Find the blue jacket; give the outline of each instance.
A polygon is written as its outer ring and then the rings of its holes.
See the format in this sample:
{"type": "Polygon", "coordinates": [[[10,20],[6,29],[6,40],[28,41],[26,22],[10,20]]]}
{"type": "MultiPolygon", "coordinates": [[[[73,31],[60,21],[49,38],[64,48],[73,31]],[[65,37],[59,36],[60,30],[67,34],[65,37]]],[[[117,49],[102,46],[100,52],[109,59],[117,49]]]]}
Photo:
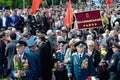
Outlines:
{"type": "Polygon", "coordinates": [[[66,52],[62,53],[61,50],[58,50],[56,53],[57,60],[61,62],[65,61],[64,60],[65,53],[66,52]]]}
{"type": "Polygon", "coordinates": [[[27,53],[33,58],[37,72],[35,76],[35,78],[39,79],[37,78],[39,78],[41,73],[40,66],[40,56],[36,53],[31,50],[28,50],[27,53]]]}
{"type": "MultiPolygon", "coordinates": [[[[34,75],[35,77],[36,71],[36,70],[34,62],[32,57],[26,53],[24,53],[23,58],[23,59],[27,59],[28,60],[29,68],[30,69],[24,70],[24,71],[26,75],[27,76],[22,77],[22,80],[33,80],[34,75]]],[[[18,79],[14,78],[14,73],[15,75],[16,71],[14,67],[14,61],[13,59],[12,70],[13,80],[17,80],[18,79]]],[[[17,54],[14,56],[18,56],[18,54],[17,54]]]]}
{"type": "Polygon", "coordinates": [[[87,80],[85,79],[89,76],[93,76],[95,71],[94,69],[94,65],[91,57],[89,57],[84,54],[82,58],[79,57],[78,53],[73,53],[71,57],[70,58],[70,62],[68,64],[68,74],[72,74],[72,75],[74,79],[75,80],[87,80]],[[82,62],[86,59],[88,59],[88,67],[86,68],[82,68],[81,66],[82,62]]]}
{"type": "Polygon", "coordinates": [[[11,16],[10,18],[11,22],[10,20],[10,26],[14,27],[15,27],[17,31],[19,28],[19,23],[18,25],[19,21],[19,16],[15,15],[16,16],[11,16]],[[14,25],[15,26],[13,26],[13,25],[14,25]]]}

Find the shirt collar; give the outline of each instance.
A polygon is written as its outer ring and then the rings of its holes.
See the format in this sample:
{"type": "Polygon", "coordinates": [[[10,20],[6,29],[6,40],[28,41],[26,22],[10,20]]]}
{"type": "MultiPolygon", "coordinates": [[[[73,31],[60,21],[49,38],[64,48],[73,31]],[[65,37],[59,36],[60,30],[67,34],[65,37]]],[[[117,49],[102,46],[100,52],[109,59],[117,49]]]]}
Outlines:
{"type": "Polygon", "coordinates": [[[23,59],[24,53],[21,55],[20,54],[21,58],[22,59],[23,59]]]}
{"type": "Polygon", "coordinates": [[[82,57],[83,57],[84,53],[79,53],[78,55],[82,57]]]}

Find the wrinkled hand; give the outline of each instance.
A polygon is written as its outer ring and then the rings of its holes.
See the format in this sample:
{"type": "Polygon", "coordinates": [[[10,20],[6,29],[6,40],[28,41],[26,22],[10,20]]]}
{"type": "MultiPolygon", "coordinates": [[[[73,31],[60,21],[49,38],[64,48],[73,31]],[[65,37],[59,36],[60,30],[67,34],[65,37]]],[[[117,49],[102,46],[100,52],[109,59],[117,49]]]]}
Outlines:
{"type": "Polygon", "coordinates": [[[23,66],[25,70],[28,69],[29,69],[29,64],[28,63],[24,63],[23,66]]]}
{"type": "Polygon", "coordinates": [[[22,70],[18,70],[18,75],[19,73],[20,77],[25,76],[25,72],[22,70]]]}
{"type": "Polygon", "coordinates": [[[71,78],[72,76],[72,74],[68,74],[68,78],[71,78]]]}
{"type": "Polygon", "coordinates": [[[20,77],[19,73],[16,73],[15,72],[14,77],[19,78],[20,78],[20,77]]]}
{"type": "Polygon", "coordinates": [[[102,59],[99,64],[101,66],[104,62],[105,64],[105,60],[102,59]]]}
{"type": "Polygon", "coordinates": [[[53,54],[53,57],[56,58],[56,56],[57,55],[53,54]]]}

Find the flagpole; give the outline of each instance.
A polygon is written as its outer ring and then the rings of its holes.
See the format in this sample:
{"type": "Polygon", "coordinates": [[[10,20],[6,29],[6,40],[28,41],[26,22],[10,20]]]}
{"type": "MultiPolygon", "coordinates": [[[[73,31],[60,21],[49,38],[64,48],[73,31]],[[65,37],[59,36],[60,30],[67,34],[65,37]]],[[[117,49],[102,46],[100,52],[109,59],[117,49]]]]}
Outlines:
{"type": "Polygon", "coordinates": [[[52,7],[53,5],[53,0],[52,1],[52,7]]]}
{"type": "Polygon", "coordinates": [[[25,0],[23,0],[23,10],[25,7],[25,0]]]}

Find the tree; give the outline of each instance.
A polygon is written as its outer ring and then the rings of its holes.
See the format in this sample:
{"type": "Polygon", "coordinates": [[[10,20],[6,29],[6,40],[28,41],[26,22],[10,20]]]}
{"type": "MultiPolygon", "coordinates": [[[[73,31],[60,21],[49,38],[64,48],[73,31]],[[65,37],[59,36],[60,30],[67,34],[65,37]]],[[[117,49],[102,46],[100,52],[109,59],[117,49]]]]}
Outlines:
{"type": "Polygon", "coordinates": [[[0,4],[3,5],[4,5],[11,8],[12,6],[12,0],[0,0],[0,4]]]}

